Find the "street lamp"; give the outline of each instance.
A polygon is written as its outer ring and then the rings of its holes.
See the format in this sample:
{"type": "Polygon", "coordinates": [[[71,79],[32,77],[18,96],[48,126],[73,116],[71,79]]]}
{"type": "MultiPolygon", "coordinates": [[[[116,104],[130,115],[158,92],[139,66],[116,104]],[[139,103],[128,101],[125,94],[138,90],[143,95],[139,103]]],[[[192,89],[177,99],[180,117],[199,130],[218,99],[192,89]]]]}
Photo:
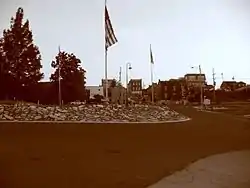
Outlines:
{"type": "Polygon", "coordinates": [[[129,63],[126,63],[126,106],[128,106],[128,70],[131,70],[132,68],[131,63],[127,62],[129,63]]]}
{"type": "MultiPolygon", "coordinates": [[[[202,74],[201,71],[201,67],[199,64],[198,69],[199,67],[200,81],[200,96],[201,110],[203,106],[203,83],[201,75],[202,74]]],[[[192,69],[196,67],[191,67],[192,69]]]]}

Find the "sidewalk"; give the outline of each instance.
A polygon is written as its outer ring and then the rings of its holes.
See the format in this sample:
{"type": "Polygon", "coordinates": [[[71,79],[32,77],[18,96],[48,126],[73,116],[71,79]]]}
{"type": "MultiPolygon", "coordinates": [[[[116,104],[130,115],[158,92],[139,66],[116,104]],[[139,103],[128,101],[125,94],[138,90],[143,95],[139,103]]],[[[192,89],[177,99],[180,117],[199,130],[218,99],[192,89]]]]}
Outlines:
{"type": "Polygon", "coordinates": [[[211,156],[200,160],[192,164],[183,170],[175,173],[168,177],[164,178],[157,183],[147,188],[226,188],[250,188],[250,150],[246,151],[240,151],[211,156]]]}

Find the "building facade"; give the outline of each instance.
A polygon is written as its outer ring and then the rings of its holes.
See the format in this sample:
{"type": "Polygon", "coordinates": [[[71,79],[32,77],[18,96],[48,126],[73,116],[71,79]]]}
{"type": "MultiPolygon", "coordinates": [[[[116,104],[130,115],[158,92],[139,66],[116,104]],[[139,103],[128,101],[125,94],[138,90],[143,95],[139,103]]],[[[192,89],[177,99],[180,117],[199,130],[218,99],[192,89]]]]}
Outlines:
{"type": "Polygon", "coordinates": [[[131,79],[128,84],[128,91],[129,95],[142,95],[142,79],[131,79]]]}
{"type": "MultiPolygon", "coordinates": [[[[115,87],[116,85],[116,80],[114,79],[107,79],[107,84],[108,82],[107,86],[108,84],[108,96],[110,102],[111,100],[111,88],[115,87]]],[[[101,85],[103,88],[103,93],[105,97],[106,95],[106,80],[104,79],[101,80],[101,85]]]]}
{"type": "Polygon", "coordinates": [[[186,74],[184,77],[185,80],[188,87],[192,86],[193,87],[200,87],[202,83],[203,88],[206,84],[206,78],[205,74],[186,74]]]}
{"type": "Polygon", "coordinates": [[[86,90],[89,90],[89,97],[90,99],[94,99],[94,96],[97,95],[104,96],[103,87],[101,86],[86,86],[86,90]]]}
{"type": "MultiPolygon", "coordinates": [[[[115,80],[113,79],[107,79],[108,84],[108,88],[110,88],[113,84],[115,80]]],[[[102,85],[105,90],[106,87],[106,81],[107,80],[103,79],[101,81],[101,87],[102,85]]]]}
{"type": "Polygon", "coordinates": [[[126,100],[126,90],[125,88],[121,86],[116,86],[118,87],[112,87],[111,90],[111,102],[117,104],[125,104],[126,100]]]}
{"type": "Polygon", "coordinates": [[[234,91],[240,88],[243,88],[247,86],[248,85],[244,82],[240,81],[241,82],[231,81],[223,81],[220,87],[221,90],[228,91],[234,91]]]}
{"type": "Polygon", "coordinates": [[[171,79],[167,81],[163,81],[159,80],[158,82],[157,97],[158,100],[179,100],[184,99],[188,91],[187,92],[186,82],[184,78],[180,78],[176,79],[171,79]]]}
{"type": "MultiPolygon", "coordinates": [[[[144,89],[143,90],[142,94],[145,101],[152,101],[152,85],[149,85],[148,88],[144,89]]],[[[158,92],[159,94],[158,90],[159,88],[157,83],[153,83],[154,99],[154,101],[157,101],[158,99],[158,92]]]]}

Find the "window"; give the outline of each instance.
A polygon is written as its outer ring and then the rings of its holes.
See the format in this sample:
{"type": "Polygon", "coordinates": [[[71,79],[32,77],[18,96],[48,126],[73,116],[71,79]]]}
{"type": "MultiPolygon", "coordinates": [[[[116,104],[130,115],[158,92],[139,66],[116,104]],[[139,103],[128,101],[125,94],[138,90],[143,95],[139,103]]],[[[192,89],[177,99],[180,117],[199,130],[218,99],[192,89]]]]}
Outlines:
{"type": "Polygon", "coordinates": [[[167,99],[167,95],[168,97],[167,93],[164,93],[164,98],[167,99]]]}
{"type": "Polygon", "coordinates": [[[176,86],[173,86],[173,90],[175,93],[176,89],[176,86]]]}

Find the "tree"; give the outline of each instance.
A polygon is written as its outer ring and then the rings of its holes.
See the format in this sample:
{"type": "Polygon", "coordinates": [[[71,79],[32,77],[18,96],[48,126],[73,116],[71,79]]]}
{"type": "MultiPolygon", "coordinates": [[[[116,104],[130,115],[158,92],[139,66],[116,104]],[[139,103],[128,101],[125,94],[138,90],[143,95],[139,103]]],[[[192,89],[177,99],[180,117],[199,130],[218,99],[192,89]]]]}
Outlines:
{"type": "Polygon", "coordinates": [[[0,39],[0,84],[1,90],[0,95],[0,99],[3,99],[5,94],[4,92],[5,92],[4,76],[4,60],[3,62],[4,58],[3,47],[2,39],[0,39]]]}
{"type": "Polygon", "coordinates": [[[41,62],[41,56],[38,47],[33,44],[33,36],[29,26],[29,22],[27,19],[23,25],[23,19],[24,13],[22,8],[18,8],[15,18],[12,17],[11,20],[10,29],[5,30],[3,31],[2,46],[2,54],[5,54],[2,57],[2,66],[5,73],[3,75],[6,77],[4,79],[8,87],[13,86],[11,90],[12,93],[19,93],[21,88],[25,86],[29,86],[38,83],[43,77],[43,73],[39,72],[42,67],[41,62]]]}
{"type": "Polygon", "coordinates": [[[62,98],[65,102],[69,102],[77,100],[84,100],[85,96],[85,75],[86,71],[80,66],[81,62],[73,53],[69,54],[65,52],[59,52],[57,56],[55,57],[55,61],[52,61],[51,65],[55,70],[55,72],[51,74],[50,80],[58,85],[59,77],[59,64],[60,66],[60,74],[61,84],[62,94],[62,98]]]}
{"type": "Polygon", "coordinates": [[[117,86],[118,84],[117,80],[115,79],[114,78],[111,82],[110,87],[112,87],[112,88],[117,86]]]}
{"type": "Polygon", "coordinates": [[[101,100],[105,98],[101,95],[97,94],[93,96],[95,101],[95,102],[100,103],[103,101],[101,100]]]}

